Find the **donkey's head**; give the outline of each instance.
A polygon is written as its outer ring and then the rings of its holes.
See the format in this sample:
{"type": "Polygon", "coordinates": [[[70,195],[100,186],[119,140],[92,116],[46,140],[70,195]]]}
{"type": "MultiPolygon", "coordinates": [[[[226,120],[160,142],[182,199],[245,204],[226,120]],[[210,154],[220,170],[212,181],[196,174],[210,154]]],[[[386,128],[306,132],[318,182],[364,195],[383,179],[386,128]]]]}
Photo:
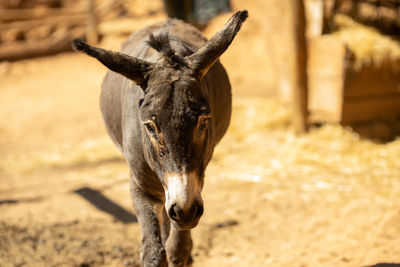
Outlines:
{"type": "Polygon", "coordinates": [[[160,53],[161,59],[154,63],[136,58],[120,53],[93,47],[79,40],[74,40],[73,44],[74,48],[96,58],[107,67],[133,81],[143,89],[144,95],[143,99],[138,100],[140,118],[142,126],[142,141],[145,158],[150,167],[158,176],[165,191],[165,208],[175,227],[181,229],[189,229],[196,226],[203,212],[203,201],[201,197],[205,167],[211,156],[213,148],[212,123],[211,111],[206,97],[201,89],[201,80],[230,44],[248,15],[246,10],[235,13],[222,30],[217,33],[202,47],[196,52],[186,57],[178,56],[170,45],[167,33],[156,36],[150,35],[148,44],[160,53]]]}

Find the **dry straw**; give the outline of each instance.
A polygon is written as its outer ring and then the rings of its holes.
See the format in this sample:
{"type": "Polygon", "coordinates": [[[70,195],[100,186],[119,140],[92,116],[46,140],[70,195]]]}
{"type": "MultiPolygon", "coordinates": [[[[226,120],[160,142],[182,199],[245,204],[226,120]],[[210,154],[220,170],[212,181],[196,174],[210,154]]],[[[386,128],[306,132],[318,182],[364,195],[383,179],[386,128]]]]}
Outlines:
{"type": "Polygon", "coordinates": [[[358,23],[349,17],[338,13],[334,18],[334,24],[338,31],[333,34],[342,40],[348,48],[354,55],[353,67],[358,69],[364,66],[372,65],[379,66],[386,64],[399,71],[400,67],[400,43],[387,36],[383,35],[373,28],[358,23]]]}

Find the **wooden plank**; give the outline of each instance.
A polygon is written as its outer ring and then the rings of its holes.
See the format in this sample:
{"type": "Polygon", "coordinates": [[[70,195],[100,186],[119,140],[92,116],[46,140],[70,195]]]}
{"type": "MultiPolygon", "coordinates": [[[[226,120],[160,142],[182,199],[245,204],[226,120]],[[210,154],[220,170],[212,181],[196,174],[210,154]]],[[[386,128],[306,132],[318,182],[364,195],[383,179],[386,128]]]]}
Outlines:
{"type": "Polygon", "coordinates": [[[319,36],[322,34],[323,26],[323,0],[305,0],[306,22],[306,35],[308,39],[319,36]]]}
{"type": "Polygon", "coordinates": [[[45,18],[36,19],[25,21],[19,21],[1,24],[0,25],[0,32],[10,30],[15,30],[24,31],[29,30],[35,27],[43,25],[57,25],[61,24],[68,25],[85,25],[87,17],[87,14],[77,14],[73,15],[64,15],[56,16],[45,18]]]}
{"type": "Polygon", "coordinates": [[[293,96],[292,107],[293,105],[292,123],[296,133],[304,133],[308,128],[307,117],[308,119],[307,98],[307,90],[308,86],[307,79],[307,41],[305,33],[306,31],[306,23],[304,3],[303,0],[292,0],[290,1],[293,14],[293,44],[294,56],[292,59],[291,75],[293,84],[293,96]]]}
{"type": "Polygon", "coordinates": [[[54,54],[59,52],[68,50],[72,50],[71,43],[73,39],[78,38],[82,38],[85,33],[85,28],[81,27],[74,30],[70,32],[66,35],[59,38],[49,39],[27,43],[23,42],[0,46],[0,61],[5,60],[9,61],[27,58],[31,57],[47,55],[54,54]]]}
{"type": "Polygon", "coordinates": [[[342,74],[345,66],[344,61],[346,56],[348,52],[343,42],[337,37],[330,35],[323,35],[309,40],[309,53],[308,74],[314,74],[323,75],[342,74]]]}
{"type": "Polygon", "coordinates": [[[327,111],[325,110],[319,110],[315,109],[310,112],[309,118],[309,122],[313,124],[318,123],[340,123],[341,121],[341,117],[337,117],[341,115],[341,114],[336,113],[327,111]]]}
{"type": "Polygon", "coordinates": [[[59,16],[66,15],[71,15],[82,14],[86,13],[86,10],[82,10],[74,8],[35,8],[31,9],[0,9],[0,21],[19,21],[24,20],[41,19],[45,17],[59,16]]]}
{"type": "Polygon", "coordinates": [[[346,56],[347,51],[344,44],[340,39],[330,36],[322,36],[320,37],[311,39],[309,43],[308,76],[309,87],[308,100],[308,106],[311,122],[340,122],[342,115],[343,91],[344,75],[345,63],[344,59],[346,56]]]}
{"type": "Polygon", "coordinates": [[[396,117],[400,115],[400,93],[398,94],[387,94],[379,96],[365,97],[360,97],[346,98],[344,99],[342,121],[345,124],[350,124],[359,123],[365,121],[370,121],[378,119],[387,119],[396,117]]]}
{"type": "Polygon", "coordinates": [[[373,66],[369,67],[365,67],[359,71],[351,69],[346,70],[345,61],[347,50],[341,41],[330,36],[324,36],[312,39],[309,44],[309,60],[308,65],[309,87],[309,95],[308,106],[310,113],[310,122],[341,122],[350,124],[368,121],[394,116],[400,116],[400,75],[389,65],[378,68],[373,66]]]}
{"type": "MultiPolygon", "coordinates": [[[[346,76],[344,88],[344,97],[377,96],[384,94],[394,94],[400,91],[400,72],[398,69],[397,71],[389,64],[385,64],[379,67],[375,66],[368,66],[364,67],[360,70],[347,69],[346,76]]],[[[400,62],[397,64],[400,65],[400,62]]]]}
{"type": "Polygon", "coordinates": [[[310,117],[311,122],[320,122],[324,121],[335,122],[340,122],[342,117],[342,105],[343,101],[342,86],[342,77],[318,77],[310,76],[309,79],[309,91],[308,106],[310,117]],[[326,115],[326,119],[323,119],[322,114],[326,115]],[[317,116],[320,121],[316,121],[317,116]]]}
{"type": "MultiPolygon", "coordinates": [[[[56,25],[60,24],[73,25],[85,25],[88,15],[87,9],[85,12],[78,10],[63,8],[60,9],[50,9],[50,13],[45,16],[44,17],[40,10],[36,11],[33,9],[29,11],[20,9],[13,14],[11,13],[13,15],[22,11],[23,15],[21,16],[33,15],[33,19],[17,21],[6,23],[0,23],[0,32],[8,30],[12,30],[16,29],[22,31],[26,31],[38,26],[45,25],[56,25]]],[[[110,12],[115,6],[117,1],[113,0],[109,0],[107,1],[103,1],[96,7],[96,12],[100,20],[110,12]]],[[[7,9],[0,9],[0,18],[3,13],[11,11],[7,9]]]]}

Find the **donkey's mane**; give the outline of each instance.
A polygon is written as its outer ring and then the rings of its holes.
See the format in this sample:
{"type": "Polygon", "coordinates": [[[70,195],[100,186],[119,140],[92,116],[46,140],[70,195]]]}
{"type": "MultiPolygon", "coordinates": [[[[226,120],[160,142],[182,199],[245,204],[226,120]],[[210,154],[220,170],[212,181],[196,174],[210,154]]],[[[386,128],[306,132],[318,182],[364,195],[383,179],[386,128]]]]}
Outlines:
{"type": "Polygon", "coordinates": [[[187,64],[184,59],[178,56],[173,48],[171,47],[168,32],[166,33],[162,32],[154,36],[152,32],[149,36],[149,40],[147,41],[148,45],[149,45],[158,52],[162,54],[163,57],[167,62],[175,67],[183,66],[187,66],[187,64]]]}

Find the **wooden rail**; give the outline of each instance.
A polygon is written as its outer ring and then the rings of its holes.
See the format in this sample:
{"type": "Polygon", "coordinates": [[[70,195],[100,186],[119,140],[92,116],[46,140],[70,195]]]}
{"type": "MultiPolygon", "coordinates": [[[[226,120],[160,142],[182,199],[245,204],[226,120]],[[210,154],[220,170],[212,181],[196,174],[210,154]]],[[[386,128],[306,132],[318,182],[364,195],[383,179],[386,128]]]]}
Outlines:
{"type": "Polygon", "coordinates": [[[40,19],[47,17],[61,16],[72,15],[85,14],[86,10],[73,9],[69,8],[45,8],[41,9],[0,9],[0,21],[6,22],[17,21],[22,21],[40,19]]]}
{"type": "Polygon", "coordinates": [[[85,9],[81,6],[77,8],[44,8],[22,9],[0,9],[0,61],[5,60],[15,60],[30,57],[50,54],[71,49],[71,41],[75,38],[84,38],[86,34],[88,41],[96,44],[98,35],[97,28],[98,22],[113,13],[111,12],[117,4],[124,0],[111,0],[103,1],[95,9],[94,0],[87,0],[87,5],[85,9]]]}

